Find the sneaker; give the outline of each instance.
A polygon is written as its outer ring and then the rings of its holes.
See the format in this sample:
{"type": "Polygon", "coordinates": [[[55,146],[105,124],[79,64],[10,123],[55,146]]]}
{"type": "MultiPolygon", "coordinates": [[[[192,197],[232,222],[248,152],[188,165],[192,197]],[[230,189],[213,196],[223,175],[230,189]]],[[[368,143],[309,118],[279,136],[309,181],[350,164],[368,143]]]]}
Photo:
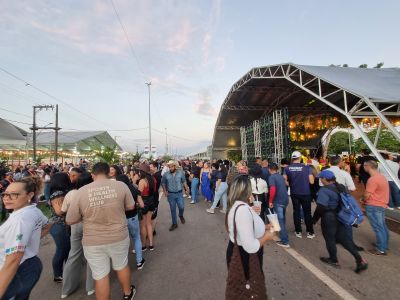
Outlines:
{"type": "Polygon", "coordinates": [[[64,299],[68,297],[70,295],[62,294],[61,297],[61,299],[64,299]]]}
{"type": "Polygon", "coordinates": [[[399,206],[396,208],[400,210],[400,206],[399,206]]]}
{"type": "Polygon", "coordinates": [[[145,246],[143,247],[142,248],[142,252],[143,252],[147,251],[147,247],[145,246]]]}
{"type": "Polygon", "coordinates": [[[219,211],[223,214],[226,214],[228,212],[226,210],[222,209],[219,211]]]}
{"type": "Polygon", "coordinates": [[[179,216],[180,220],[182,224],[185,224],[186,222],[185,218],[183,216],[179,216]]]}
{"type": "Polygon", "coordinates": [[[156,250],[155,249],[155,247],[153,246],[149,246],[149,250],[152,251],[156,250]]]}
{"type": "Polygon", "coordinates": [[[214,214],[214,212],[215,214],[214,209],[208,208],[210,209],[206,209],[206,212],[210,214],[214,214]]]}
{"type": "Polygon", "coordinates": [[[54,277],[54,282],[57,283],[62,283],[63,282],[63,278],[61,277],[54,277]]]}
{"type": "Polygon", "coordinates": [[[190,203],[191,204],[195,204],[196,202],[192,200],[190,203]]]}
{"type": "Polygon", "coordinates": [[[132,251],[132,254],[136,254],[136,252],[134,248],[132,251]]]}
{"type": "Polygon", "coordinates": [[[302,238],[302,233],[300,232],[295,232],[296,237],[298,238],[302,238]]]}
{"type": "Polygon", "coordinates": [[[141,262],[138,264],[137,263],[137,268],[138,270],[142,270],[144,266],[145,262],[145,261],[144,257],[141,262]]]}
{"type": "Polygon", "coordinates": [[[369,253],[377,256],[387,256],[387,254],[388,253],[384,252],[378,250],[372,249],[368,251],[369,253]]]}
{"type": "Polygon", "coordinates": [[[136,293],[136,289],[134,285],[131,285],[131,293],[129,295],[125,295],[123,296],[123,300],[132,300],[134,297],[136,293]]]}
{"type": "Polygon", "coordinates": [[[170,228],[169,227],[169,231],[172,231],[178,228],[178,225],[176,224],[172,224],[170,228]]]}
{"type": "Polygon", "coordinates": [[[368,266],[368,263],[364,260],[363,260],[359,263],[357,263],[357,266],[355,270],[355,273],[359,274],[360,273],[365,270],[367,270],[368,266]]]}
{"type": "Polygon", "coordinates": [[[95,290],[91,290],[87,292],[87,295],[90,296],[94,294],[95,294],[95,290]]]}
{"type": "Polygon", "coordinates": [[[340,268],[340,266],[338,262],[335,262],[330,259],[331,258],[324,257],[320,257],[320,260],[325,263],[336,268],[340,268]]]}
{"type": "Polygon", "coordinates": [[[314,233],[310,234],[312,233],[307,233],[307,238],[310,239],[314,239],[315,238],[315,234],[314,233]]]}
{"type": "Polygon", "coordinates": [[[191,195],[188,195],[188,198],[191,199],[191,195]]]}
{"type": "Polygon", "coordinates": [[[277,245],[282,247],[285,248],[290,248],[290,245],[286,243],[284,243],[281,241],[277,241],[276,243],[277,245]]]}
{"type": "Polygon", "coordinates": [[[387,207],[387,209],[393,211],[395,209],[392,207],[387,207]]]}

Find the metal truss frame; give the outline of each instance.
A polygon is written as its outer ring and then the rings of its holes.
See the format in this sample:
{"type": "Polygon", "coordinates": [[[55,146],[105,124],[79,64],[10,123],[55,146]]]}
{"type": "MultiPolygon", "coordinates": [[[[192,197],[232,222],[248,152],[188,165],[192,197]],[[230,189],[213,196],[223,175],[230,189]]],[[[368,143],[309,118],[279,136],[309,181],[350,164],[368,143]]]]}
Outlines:
{"type": "Polygon", "coordinates": [[[284,153],[283,144],[283,123],[282,110],[277,110],[273,112],[273,117],[274,137],[274,149],[275,155],[274,159],[276,163],[279,163],[283,157],[284,153]]]}
{"type": "MultiPolygon", "coordinates": [[[[318,77],[303,70],[299,66],[292,64],[282,64],[280,65],[274,65],[265,67],[253,68],[241,78],[233,85],[223,103],[218,118],[217,125],[223,109],[230,106],[229,101],[232,95],[243,87],[252,79],[285,79],[336,111],[346,117],[391,177],[400,189],[400,182],[396,174],[392,172],[374,144],[368,137],[356,121],[357,118],[378,118],[381,122],[393,135],[396,139],[400,141],[400,134],[385,116],[400,116],[400,103],[392,103],[388,102],[389,106],[381,110],[378,108],[382,100],[371,99],[363,95],[355,93],[318,77]],[[333,103],[328,98],[333,95],[341,95],[340,101],[343,105],[344,109],[333,103]],[[347,99],[351,95],[360,100],[352,107],[349,107],[347,99]],[[327,85],[334,88],[333,92],[331,87],[328,92],[323,86],[327,85]],[[395,112],[387,110],[396,108],[395,112]]],[[[221,128],[223,126],[216,126],[215,131],[221,128]]]]}
{"type": "Polygon", "coordinates": [[[255,120],[253,123],[254,142],[255,153],[255,157],[261,157],[261,133],[260,122],[259,120],[255,120]]]}
{"type": "Polygon", "coordinates": [[[242,127],[240,127],[241,145],[242,155],[242,159],[246,161],[247,161],[247,148],[246,135],[246,131],[244,126],[242,127]]]}

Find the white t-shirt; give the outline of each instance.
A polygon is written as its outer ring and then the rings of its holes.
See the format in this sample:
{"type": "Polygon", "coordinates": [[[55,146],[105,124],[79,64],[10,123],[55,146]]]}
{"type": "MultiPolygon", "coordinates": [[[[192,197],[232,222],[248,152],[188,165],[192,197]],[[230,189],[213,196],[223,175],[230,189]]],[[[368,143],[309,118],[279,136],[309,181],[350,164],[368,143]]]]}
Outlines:
{"type": "Polygon", "coordinates": [[[252,208],[246,203],[241,201],[236,201],[230,210],[228,217],[228,224],[230,240],[234,243],[234,226],[233,221],[234,217],[234,213],[238,205],[244,204],[237,209],[236,216],[237,240],[237,244],[243,247],[247,253],[256,253],[260,248],[260,243],[258,239],[264,235],[265,231],[265,225],[260,216],[256,214],[252,208]]]}
{"type": "Polygon", "coordinates": [[[62,205],[61,209],[65,214],[68,210],[71,204],[75,199],[76,201],[77,193],[78,195],[78,190],[70,190],[65,196],[62,205]]]}
{"type": "MultiPolygon", "coordinates": [[[[336,180],[336,182],[343,185],[350,191],[355,191],[356,189],[354,182],[350,174],[336,166],[331,166],[331,167],[326,170],[328,170],[333,172],[335,176],[336,180]]],[[[319,183],[321,187],[323,185],[321,181],[319,183]]]]}
{"type": "MultiPolygon", "coordinates": [[[[389,160],[385,160],[387,164],[393,173],[397,176],[399,169],[399,164],[393,161],[389,160]]],[[[389,175],[389,174],[380,163],[379,165],[378,169],[381,174],[385,176],[385,178],[389,181],[393,181],[393,180],[389,175]]]]}
{"type": "Polygon", "coordinates": [[[16,211],[10,214],[9,218],[0,227],[0,269],[2,268],[5,261],[6,256],[19,252],[25,252],[20,263],[22,264],[24,261],[37,255],[39,250],[42,228],[48,224],[48,220],[36,206],[35,204],[32,204],[16,211]]]}
{"type": "Polygon", "coordinates": [[[257,181],[253,178],[251,176],[250,180],[252,188],[252,193],[255,194],[261,194],[268,193],[268,186],[265,180],[261,178],[258,178],[257,181]]]}

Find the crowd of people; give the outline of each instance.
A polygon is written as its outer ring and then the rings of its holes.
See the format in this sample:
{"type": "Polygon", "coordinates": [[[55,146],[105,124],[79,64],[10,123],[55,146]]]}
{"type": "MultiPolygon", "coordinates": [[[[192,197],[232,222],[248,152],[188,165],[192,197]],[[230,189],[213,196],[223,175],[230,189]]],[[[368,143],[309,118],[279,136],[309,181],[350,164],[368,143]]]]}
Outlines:
{"type": "MultiPolygon", "coordinates": [[[[339,267],[336,244],[341,244],[356,260],[355,272],[359,273],[367,269],[368,263],[359,253],[365,250],[355,243],[353,237],[353,226],[338,221],[337,214],[342,205],[341,194],[354,192],[356,187],[346,163],[337,155],[321,162],[304,156],[298,150],[291,154],[291,161],[281,160],[280,165],[259,157],[250,168],[245,161],[234,163],[226,160],[194,161],[187,159],[180,161],[136,161],[128,165],[110,165],[101,161],[91,166],[83,160],[77,165],[70,164],[37,166],[29,165],[3,174],[0,182],[3,223],[0,229],[0,272],[0,299],[28,299],[31,291],[41,276],[42,265],[38,256],[40,239],[48,233],[52,236],[56,248],[52,261],[54,282],[62,285],[60,298],[66,298],[78,290],[81,274],[85,266],[81,261],[86,260],[86,291],[88,295],[96,294],[96,299],[110,299],[110,282],[109,275],[111,268],[116,272],[123,294],[123,299],[133,299],[137,288],[131,284],[131,268],[128,258],[131,243],[138,271],[142,270],[145,264],[143,252],[156,250],[156,224],[160,199],[165,196],[170,207],[171,221],[169,231],[177,231],[178,223],[185,224],[185,197],[192,206],[199,203],[200,195],[209,206],[206,213],[215,215],[217,207],[224,216],[230,239],[227,251],[228,276],[226,294],[241,293],[265,298],[265,283],[262,270],[263,245],[269,240],[275,240],[276,244],[284,248],[290,248],[290,235],[287,229],[288,220],[285,214],[291,198],[293,208],[294,238],[303,238],[303,222],[307,240],[316,238],[314,227],[321,219],[321,229],[329,256],[320,258],[322,262],[334,267],[339,267]],[[41,201],[51,209],[51,215],[48,219],[36,205],[41,201]],[[312,214],[312,202],[317,203],[312,214]],[[245,273],[237,272],[241,265],[245,273]],[[278,224],[271,222],[274,215],[278,224]]],[[[385,221],[385,209],[389,207],[400,207],[400,191],[387,172],[377,163],[376,159],[366,152],[358,159],[359,180],[365,184],[365,192],[361,200],[376,238],[374,248],[368,251],[378,256],[387,255],[389,239],[389,234],[385,221]]],[[[387,162],[393,173],[399,173],[399,164],[386,154],[387,162]]]]}

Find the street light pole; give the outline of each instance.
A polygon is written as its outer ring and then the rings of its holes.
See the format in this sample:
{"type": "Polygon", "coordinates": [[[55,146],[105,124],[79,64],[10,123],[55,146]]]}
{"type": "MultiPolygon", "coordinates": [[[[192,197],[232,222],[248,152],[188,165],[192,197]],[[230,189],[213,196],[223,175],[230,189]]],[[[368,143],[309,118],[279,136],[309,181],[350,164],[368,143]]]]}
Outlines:
{"type": "Polygon", "coordinates": [[[151,132],[151,94],[150,90],[151,82],[150,80],[148,83],[144,83],[148,86],[148,100],[149,118],[149,142],[150,158],[152,155],[152,149],[151,132]]]}

